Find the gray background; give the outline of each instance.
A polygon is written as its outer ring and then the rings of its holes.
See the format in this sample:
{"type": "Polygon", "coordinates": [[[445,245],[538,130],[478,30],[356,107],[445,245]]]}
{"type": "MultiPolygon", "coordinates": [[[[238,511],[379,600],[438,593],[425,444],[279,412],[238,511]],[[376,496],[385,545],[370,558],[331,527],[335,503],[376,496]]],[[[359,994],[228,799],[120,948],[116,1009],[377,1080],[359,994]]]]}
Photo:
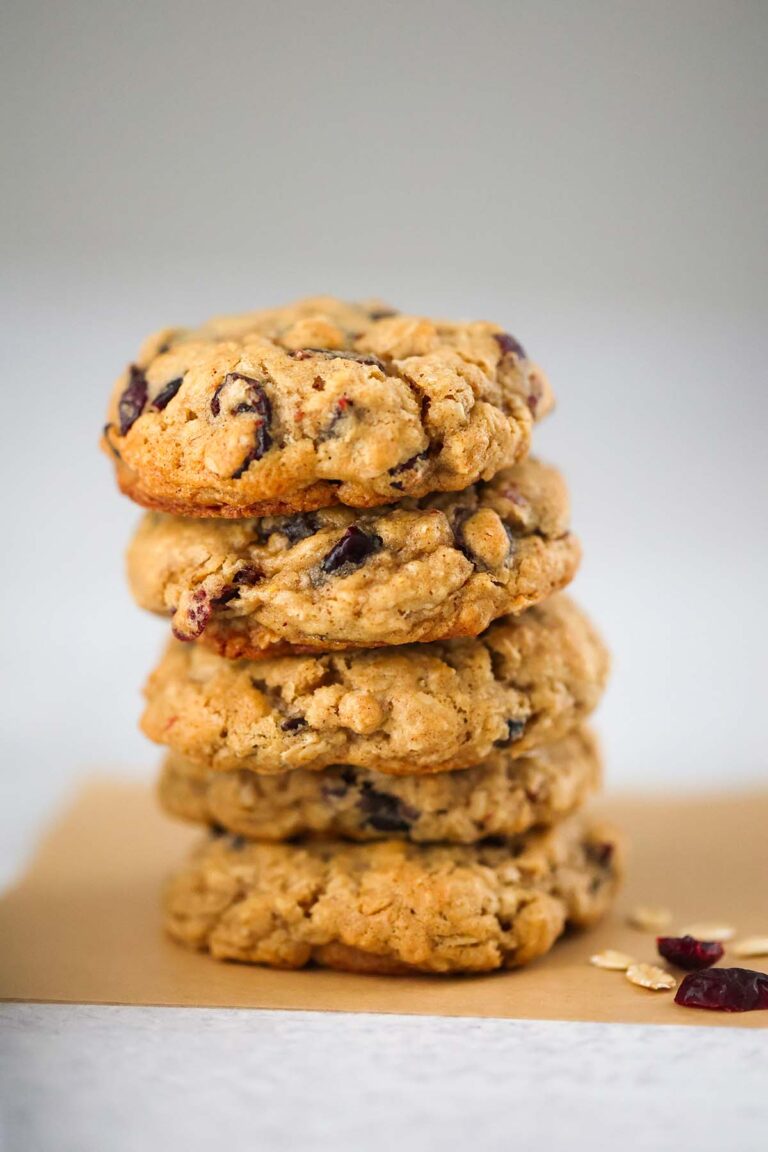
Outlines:
{"type": "Polygon", "coordinates": [[[539,435],[539,451],[566,469],[587,557],[576,587],[615,649],[615,677],[601,716],[612,785],[678,789],[766,781],[765,725],[766,573],[766,205],[768,201],[768,5],[763,2],[672,2],[410,3],[88,3],[5,0],[0,68],[2,135],[3,393],[2,778],[5,842],[12,852],[72,779],[87,770],[149,771],[158,756],[135,731],[140,688],[165,629],[133,608],[123,584],[121,552],[138,513],[117,495],[96,443],[110,384],[146,333],[157,327],[326,291],[351,297],[377,294],[406,310],[497,320],[515,333],[550,372],[560,407],[539,435]]]}

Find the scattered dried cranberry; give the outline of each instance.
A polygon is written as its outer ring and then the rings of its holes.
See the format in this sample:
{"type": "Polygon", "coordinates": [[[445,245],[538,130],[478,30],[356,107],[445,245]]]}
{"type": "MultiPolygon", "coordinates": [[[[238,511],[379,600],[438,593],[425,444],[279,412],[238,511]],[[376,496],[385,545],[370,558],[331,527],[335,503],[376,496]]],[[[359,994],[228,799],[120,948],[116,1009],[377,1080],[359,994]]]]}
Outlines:
{"type": "Polygon", "coordinates": [[[419,813],[396,796],[377,790],[368,782],[364,782],[358,805],[366,823],[378,831],[387,833],[408,832],[418,817],[419,813]]]}
{"type": "Polygon", "coordinates": [[[501,350],[503,355],[511,354],[520,359],[526,359],[526,352],[520,343],[509,333],[495,333],[494,337],[501,350]]]}
{"type": "Polygon", "coordinates": [[[688,971],[696,971],[708,968],[722,958],[724,951],[722,943],[711,941],[701,941],[689,935],[679,937],[657,937],[657,948],[660,955],[671,963],[688,971]]]}
{"type": "Polygon", "coordinates": [[[675,1002],[682,1006],[728,1012],[737,1012],[768,1009],[768,974],[742,968],[735,967],[714,969],[687,974],[681,983],[675,996],[675,1002]]]}
{"type": "Polygon", "coordinates": [[[125,436],[142,413],[147,401],[148,392],[147,381],[143,371],[135,365],[131,365],[129,369],[129,382],[120,397],[118,404],[119,428],[121,436],[125,436]]]}
{"type": "Polygon", "coordinates": [[[293,732],[298,731],[307,726],[307,720],[302,716],[296,716],[286,719],[281,725],[281,730],[287,732],[293,732]]]}
{"type": "Polygon", "coordinates": [[[371,555],[379,551],[383,545],[382,537],[374,533],[369,533],[352,524],[321,562],[321,570],[326,573],[333,573],[345,565],[359,566],[371,555]]]}
{"type": "Polygon", "coordinates": [[[183,377],[178,377],[165,385],[151,403],[156,410],[164,410],[177,393],[183,382],[183,377]]]}
{"type": "Polygon", "coordinates": [[[507,735],[504,737],[494,742],[494,746],[500,748],[504,748],[509,746],[516,741],[523,735],[526,725],[526,721],[518,719],[507,719],[507,735]]]}

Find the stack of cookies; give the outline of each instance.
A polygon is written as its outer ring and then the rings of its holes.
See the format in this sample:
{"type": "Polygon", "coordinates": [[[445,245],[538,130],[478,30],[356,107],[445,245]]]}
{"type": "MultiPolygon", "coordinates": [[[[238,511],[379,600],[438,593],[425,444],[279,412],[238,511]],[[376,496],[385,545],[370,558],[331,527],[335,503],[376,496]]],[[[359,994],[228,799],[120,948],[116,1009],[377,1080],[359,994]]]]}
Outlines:
{"type": "Polygon", "coordinates": [[[598,702],[608,671],[607,651],[584,613],[560,592],[578,568],[579,545],[569,530],[567,489],[557,470],[528,456],[532,425],[553,406],[548,383],[517,341],[491,323],[443,323],[321,297],[278,309],[158,333],[117,384],[104,436],[122,491],[149,509],[129,549],[129,583],[140,606],[171,618],[174,636],[147,684],[143,730],[168,749],[159,791],[166,810],[209,829],[199,849],[168,887],[165,906],[167,929],[180,942],[222,958],[289,968],[312,963],[364,972],[476,972],[520,965],[546,952],[567,927],[589,925],[605,911],[616,888],[619,852],[615,834],[579,812],[600,778],[599,753],[585,721],[598,702]]]}

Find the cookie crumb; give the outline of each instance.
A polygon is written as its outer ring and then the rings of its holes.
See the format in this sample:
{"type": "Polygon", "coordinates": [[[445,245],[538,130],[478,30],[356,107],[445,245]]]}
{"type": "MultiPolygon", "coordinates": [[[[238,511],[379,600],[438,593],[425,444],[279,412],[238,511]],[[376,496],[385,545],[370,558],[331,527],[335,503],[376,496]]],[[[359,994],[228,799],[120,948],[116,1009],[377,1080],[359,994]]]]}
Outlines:
{"type": "Polygon", "coordinates": [[[589,962],[594,966],[603,969],[617,971],[625,971],[635,963],[634,958],[623,952],[611,949],[607,949],[591,956],[589,962]]]}
{"type": "Polygon", "coordinates": [[[680,936],[691,936],[697,939],[712,942],[725,942],[731,940],[735,934],[735,927],[719,922],[699,922],[681,929],[680,936]]]}
{"type": "Polygon", "coordinates": [[[657,934],[669,926],[672,921],[672,913],[668,908],[661,906],[653,906],[641,905],[635,907],[628,915],[627,920],[632,927],[641,931],[657,934]]]}
{"type": "Polygon", "coordinates": [[[745,958],[752,957],[761,957],[768,956],[768,935],[764,936],[756,936],[746,937],[736,941],[732,945],[728,950],[736,956],[745,958]]]}
{"type": "Polygon", "coordinates": [[[657,966],[644,963],[630,965],[626,972],[626,977],[632,984],[656,991],[674,989],[677,982],[671,974],[657,966]]]}

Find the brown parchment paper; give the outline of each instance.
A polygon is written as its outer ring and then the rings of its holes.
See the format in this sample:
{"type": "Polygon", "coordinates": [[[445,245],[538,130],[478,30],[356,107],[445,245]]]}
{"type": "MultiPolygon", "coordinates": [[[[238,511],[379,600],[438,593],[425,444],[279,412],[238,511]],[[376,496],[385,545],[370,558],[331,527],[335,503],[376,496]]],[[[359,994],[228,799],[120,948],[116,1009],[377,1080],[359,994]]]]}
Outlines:
{"type": "MultiPolygon", "coordinates": [[[[185,1006],[198,1005],[463,1016],[754,1027],[768,1027],[768,1011],[732,1015],[678,1008],[669,993],[654,993],[631,986],[622,974],[597,970],[586,962],[594,951],[613,946],[650,962],[655,958],[655,939],[628,927],[623,916],[635,903],[661,903],[673,909],[678,929],[690,921],[715,919],[733,923],[742,934],[768,933],[768,794],[622,799],[603,803],[600,810],[627,830],[632,842],[629,876],[615,914],[595,931],[563,940],[548,957],[523,970],[478,977],[383,978],[313,970],[283,972],[215,962],[205,955],[188,952],[163,937],[159,893],[165,876],[178,865],[200,831],[173,823],[159,812],[149,787],[107,779],[87,784],[45,838],[25,878],[0,901],[0,999],[40,1001],[185,1006]]],[[[743,961],[728,957],[723,961],[768,971],[767,960],[743,961]]]]}

